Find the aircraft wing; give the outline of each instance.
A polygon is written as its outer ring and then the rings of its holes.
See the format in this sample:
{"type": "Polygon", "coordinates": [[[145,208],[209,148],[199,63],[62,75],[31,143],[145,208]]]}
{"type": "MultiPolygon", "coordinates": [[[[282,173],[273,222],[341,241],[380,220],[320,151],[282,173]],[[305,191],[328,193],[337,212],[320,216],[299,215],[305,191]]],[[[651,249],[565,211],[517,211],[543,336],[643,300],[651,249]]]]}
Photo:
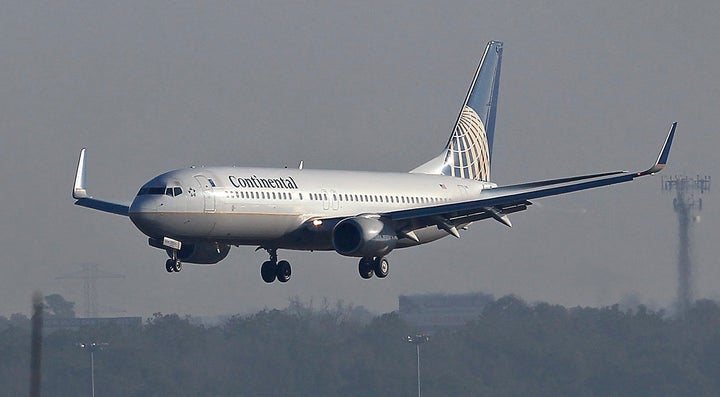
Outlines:
{"type": "Polygon", "coordinates": [[[76,200],[75,204],[81,206],[119,215],[128,216],[129,209],[129,205],[121,203],[117,203],[96,199],[88,194],[85,185],[85,148],[83,148],[80,153],[72,195],[76,200]]]}
{"type": "Polygon", "coordinates": [[[671,127],[656,161],[648,170],[637,172],[618,171],[584,175],[505,186],[484,190],[476,199],[463,202],[388,212],[379,215],[401,225],[400,230],[410,231],[426,226],[435,225],[458,237],[457,226],[483,219],[493,218],[508,226],[511,226],[507,214],[524,210],[531,204],[529,200],[631,181],[636,178],[657,173],[663,169],[667,161],[677,125],[675,121],[671,127]]]}

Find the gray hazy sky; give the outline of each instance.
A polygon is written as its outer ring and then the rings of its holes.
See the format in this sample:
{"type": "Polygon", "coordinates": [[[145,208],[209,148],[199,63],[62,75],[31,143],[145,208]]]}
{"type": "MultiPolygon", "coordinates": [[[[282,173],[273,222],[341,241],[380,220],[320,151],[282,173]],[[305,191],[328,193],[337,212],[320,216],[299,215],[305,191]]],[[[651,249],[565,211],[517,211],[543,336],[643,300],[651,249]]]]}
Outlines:
{"type": "MultiPolygon", "coordinates": [[[[98,281],[99,304],[143,316],[159,311],[211,315],[286,306],[289,298],[342,300],[378,312],[395,310],[398,294],[484,292],[500,295],[515,293],[527,299],[570,305],[607,305],[632,296],[652,305],[670,306],[676,294],[676,222],[671,195],[661,193],[659,176],[604,189],[539,200],[528,211],[512,216],[512,230],[490,220],[475,225],[461,237],[390,254],[391,274],[386,280],[360,280],[356,260],[331,253],[280,252],[293,263],[293,279],[287,285],[262,283],[258,267],[267,256],[251,247],[235,248],[217,267],[186,266],[181,274],[166,274],[164,253],[151,247],[128,219],[73,206],[70,194],[79,148],[88,147],[88,189],[97,197],[129,202],[143,183],[163,171],[190,165],[294,166],[302,159],[309,168],[407,171],[436,155],[446,141],[486,41],[495,39],[506,42],[493,161],[493,180],[505,184],[612,169],[644,169],[653,161],[672,120],[680,122],[667,173],[720,175],[719,147],[720,89],[720,2],[643,1],[610,3],[593,1],[526,1],[364,2],[349,6],[318,2],[152,2],[7,2],[0,14],[0,224],[0,314],[29,311],[32,291],[58,292],[83,307],[82,281],[54,278],[78,270],[77,263],[93,263],[127,278],[98,281]]],[[[720,298],[720,262],[718,255],[720,200],[708,193],[700,224],[695,224],[696,296],[720,298]]]]}

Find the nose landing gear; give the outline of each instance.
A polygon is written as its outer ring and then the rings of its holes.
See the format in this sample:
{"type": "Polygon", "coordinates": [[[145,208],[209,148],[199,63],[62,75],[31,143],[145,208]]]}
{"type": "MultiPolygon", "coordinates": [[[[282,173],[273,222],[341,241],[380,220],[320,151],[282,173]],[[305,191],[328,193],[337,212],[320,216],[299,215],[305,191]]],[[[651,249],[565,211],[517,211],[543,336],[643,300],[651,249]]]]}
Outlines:
{"type": "Polygon", "coordinates": [[[171,254],[171,258],[166,261],[166,271],[169,273],[176,272],[180,272],[182,269],[182,263],[178,257],[178,250],[174,249],[170,250],[169,250],[171,254]]]}
{"type": "Polygon", "coordinates": [[[176,272],[180,272],[182,269],[182,262],[178,259],[168,259],[166,262],[166,271],[169,273],[176,272]]]}

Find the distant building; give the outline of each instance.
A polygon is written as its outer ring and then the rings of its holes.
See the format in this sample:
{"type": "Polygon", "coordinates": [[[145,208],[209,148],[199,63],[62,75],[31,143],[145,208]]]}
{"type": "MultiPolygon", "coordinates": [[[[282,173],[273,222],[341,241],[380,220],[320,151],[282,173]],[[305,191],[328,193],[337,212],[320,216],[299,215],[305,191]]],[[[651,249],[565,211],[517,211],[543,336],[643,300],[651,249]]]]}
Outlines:
{"type": "Polygon", "coordinates": [[[480,293],[454,294],[453,295],[441,294],[408,295],[399,297],[399,314],[401,319],[418,328],[418,331],[428,332],[436,330],[460,327],[478,318],[486,305],[495,300],[492,295],[480,293]]]}

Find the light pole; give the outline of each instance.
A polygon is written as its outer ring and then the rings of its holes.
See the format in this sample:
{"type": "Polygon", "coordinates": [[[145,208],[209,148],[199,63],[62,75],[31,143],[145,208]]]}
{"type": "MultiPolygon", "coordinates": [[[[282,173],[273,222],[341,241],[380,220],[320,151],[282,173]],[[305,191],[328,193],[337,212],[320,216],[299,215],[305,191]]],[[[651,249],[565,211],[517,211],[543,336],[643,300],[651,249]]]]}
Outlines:
{"type": "Polygon", "coordinates": [[[409,335],[406,337],[406,341],[415,345],[416,346],[417,362],[417,383],[418,397],[420,397],[421,393],[420,384],[420,345],[424,343],[429,341],[429,335],[419,334],[415,335],[409,335]]]}
{"type": "Polygon", "coordinates": [[[94,370],[94,352],[97,350],[109,345],[108,343],[88,342],[90,343],[80,343],[79,345],[82,349],[86,349],[90,352],[91,362],[91,383],[92,397],[95,397],[95,393],[94,370]]]}

